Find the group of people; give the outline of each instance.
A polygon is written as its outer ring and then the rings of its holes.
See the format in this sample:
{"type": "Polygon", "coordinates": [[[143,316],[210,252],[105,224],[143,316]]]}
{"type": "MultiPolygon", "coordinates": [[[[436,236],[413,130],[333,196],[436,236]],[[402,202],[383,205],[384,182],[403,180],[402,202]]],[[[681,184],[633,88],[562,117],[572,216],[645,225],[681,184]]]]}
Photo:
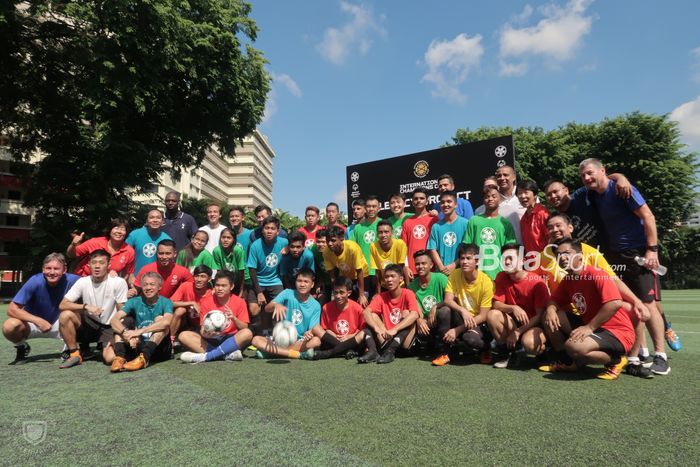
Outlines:
{"type": "Polygon", "coordinates": [[[27,362],[30,350],[28,338],[51,337],[64,339],[61,368],[71,368],[94,356],[89,344],[97,342],[103,360],[114,372],[138,370],[176,354],[185,362],[198,363],[216,360],[240,361],[248,348],[259,358],[299,358],[316,360],[334,357],[357,358],[358,363],[391,363],[398,354],[431,353],[433,366],[445,366],[456,358],[474,358],[498,368],[521,365],[525,354],[534,355],[538,369],[547,372],[572,372],[585,365],[602,365],[600,379],[616,380],[623,371],[646,379],[671,372],[664,344],[678,351],[682,346],[660,307],[657,234],[654,216],[640,193],[622,174],[608,174],[599,159],[586,159],[578,166],[583,186],[572,192],[561,180],[551,180],[542,188],[551,212],[538,197],[539,187],[531,180],[516,181],[515,169],[505,165],[483,181],[483,204],[475,209],[469,200],[456,196],[454,179],[445,173],[438,179],[439,201],[430,206],[428,192],[418,187],[407,200],[397,193],[388,200],[391,217],[379,218],[382,201],[376,196],[353,200],[353,223],[347,227],[340,223],[337,203],[326,205],[324,226],[319,225],[321,210],[311,205],[305,211],[305,226],[288,234],[268,206],[258,205],[254,211],[259,226],[251,230],[244,227],[245,209],[231,207],[228,226],[221,223],[221,208],[215,203],[207,207],[208,225],[198,227],[193,217],[181,211],[178,192],[167,193],[164,211],[150,210],[145,225],[130,232],[128,222],[116,218],[104,236],[87,239],[76,231],[65,254],[78,262],[71,274],[64,254],[54,252],[45,258],[42,273],[30,277],[11,302],[2,332],[18,349],[13,365],[27,362]],[[287,347],[275,342],[272,329],[279,320],[293,323],[300,338],[287,347]],[[225,327],[212,331],[203,324],[213,309],[226,315],[225,327]],[[654,354],[649,353],[644,330],[650,333],[654,354]]]}

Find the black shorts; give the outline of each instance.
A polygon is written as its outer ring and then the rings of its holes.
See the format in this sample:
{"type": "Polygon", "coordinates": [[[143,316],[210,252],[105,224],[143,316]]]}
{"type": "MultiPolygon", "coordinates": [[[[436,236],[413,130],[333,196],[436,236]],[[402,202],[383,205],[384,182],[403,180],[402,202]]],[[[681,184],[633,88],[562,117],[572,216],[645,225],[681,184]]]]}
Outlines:
{"type": "MultiPolygon", "coordinates": [[[[149,363],[169,360],[171,355],[171,344],[170,339],[166,336],[158,345],[152,354],[149,363]]],[[[142,351],[143,347],[147,341],[139,340],[138,348],[136,349],[131,348],[128,342],[124,342],[126,353],[125,359],[131,360],[137,357],[142,351]]]]}
{"type": "Polygon", "coordinates": [[[600,350],[613,356],[625,355],[626,352],[621,342],[609,331],[602,328],[598,328],[589,336],[592,338],[598,343],[600,350]]]}
{"type": "MultiPolygon", "coordinates": [[[[260,287],[261,292],[263,293],[268,303],[272,301],[275,297],[281,293],[285,288],[281,285],[276,285],[274,286],[268,286],[260,287]]],[[[257,295],[252,286],[247,291],[246,298],[248,304],[252,303],[257,304],[258,302],[257,295]]]]}
{"type": "Polygon", "coordinates": [[[643,266],[638,265],[634,258],[638,256],[644,257],[645,249],[632,249],[619,252],[612,252],[608,253],[607,258],[612,267],[620,278],[643,303],[650,303],[654,301],[660,301],[660,286],[658,276],[651,270],[643,266]]]}
{"type": "Polygon", "coordinates": [[[110,343],[113,337],[113,331],[110,325],[105,325],[96,320],[87,312],[81,312],[81,324],[76,333],[76,340],[80,343],[88,344],[89,343],[98,342],[105,346],[110,343]]]}

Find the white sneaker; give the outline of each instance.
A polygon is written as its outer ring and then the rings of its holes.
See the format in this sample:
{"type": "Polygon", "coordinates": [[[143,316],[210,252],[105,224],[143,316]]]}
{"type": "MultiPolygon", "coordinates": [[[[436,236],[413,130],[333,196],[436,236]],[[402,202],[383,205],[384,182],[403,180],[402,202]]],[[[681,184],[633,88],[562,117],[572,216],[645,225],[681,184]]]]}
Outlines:
{"type": "Polygon", "coordinates": [[[241,361],[243,360],[243,356],[241,350],[238,350],[226,355],[224,359],[226,361],[241,361]]]}
{"type": "Polygon", "coordinates": [[[184,362],[191,363],[200,363],[205,361],[206,353],[197,353],[186,351],[188,352],[184,352],[180,355],[180,359],[184,362]]]}
{"type": "Polygon", "coordinates": [[[507,368],[509,364],[510,360],[510,355],[508,358],[494,362],[493,365],[494,368],[498,368],[500,369],[507,368]]]}

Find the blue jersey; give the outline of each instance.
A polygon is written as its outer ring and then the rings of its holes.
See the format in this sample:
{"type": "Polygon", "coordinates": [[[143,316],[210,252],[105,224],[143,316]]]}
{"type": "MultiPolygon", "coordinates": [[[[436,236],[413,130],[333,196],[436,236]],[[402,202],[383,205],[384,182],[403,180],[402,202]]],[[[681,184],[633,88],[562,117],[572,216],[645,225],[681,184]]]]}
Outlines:
{"type": "Polygon", "coordinates": [[[287,246],[288,242],[286,238],[277,237],[272,244],[267,244],[261,239],[255,240],[250,246],[246,266],[251,269],[255,269],[258,283],[261,287],[265,287],[278,285],[282,285],[281,277],[279,271],[281,256],[281,250],[287,246]]]}
{"type": "Polygon", "coordinates": [[[451,223],[447,223],[444,219],[432,225],[431,231],[427,247],[428,250],[436,250],[442,262],[446,266],[456,260],[458,246],[462,241],[466,232],[468,224],[467,220],[459,216],[451,223]]]}
{"type": "Polygon", "coordinates": [[[142,328],[152,325],[155,321],[156,317],[161,316],[167,313],[173,314],[173,305],[172,301],[160,295],[157,301],[153,305],[149,305],[143,296],[135,296],[128,300],[124,305],[122,309],[126,314],[134,317],[136,328],[142,328]]]}
{"type": "Polygon", "coordinates": [[[251,243],[251,230],[243,227],[240,233],[236,235],[236,239],[237,243],[241,246],[246,254],[247,255],[251,243]]]}
{"type": "MultiPolygon", "coordinates": [[[[457,204],[456,211],[459,216],[464,218],[468,220],[474,215],[474,211],[470,201],[466,199],[462,198],[457,198],[457,204]]],[[[433,205],[433,209],[439,213],[437,218],[441,221],[444,220],[444,214],[441,210],[439,201],[433,205]]]]}
{"type": "Polygon", "coordinates": [[[287,308],[286,320],[292,322],[295,326],[300,339],[305,332],[309,331],[315,326],[320,324],[321,308],[320,303],[310,295],[304,303],[299,301],[297,292],[292,289],[285,289],[273,299],[273,302],[283,305],[287,308]]]}
{"type": "Polygon", "coordinates": [[[59,305],[67,292],[77,281],[81,277],[74,274],[67,273],[62,276],[58,283],[54,286],[49,286],[43,274],[39,273],[30,277],[28,281],[23,285],[12,300],[15,304],[20,305],[28,312],[43,319],[52,324],[57,320],[60,312],[59,305]]]}
{"type": "Polygon", "coordinates": [[[134,248],[136,258],[134,276],[138,276],[140,269],[146,265],[156,261],[156,256],[157,246],[160,241],[172,238],[160,229],[153,237],[149,232],[147,227],[142,227],[132,231],[127,237],[126,242],[134,248]]]}
{"type": "Polygon", "coordinates": [[[593,193],[588,192],[585,186],[574,191],[570,196],[570,203],[565,213],[568,215],[574,228],[572,237],[579,241],[595,247],[600,246],[603,251],[607,247],[605,231],[593,198],[593,193]]]}
{"type": "Polygon", "coordinates": [[[606,191],[601,194],[595,193],[595,203],[606,231],[608,245],[612,251],[619,252],[632,249],[646,248],[646,238],[642,220],[633,212],[647,203],[636,188],[632,185],[632,193],[628,201],[617,196],[615,182],[610,179],[606,191]]]}
{"type": "Polygon", "coordinates": [[[280,275],[284,277],[289,277],[293,279],[297,272],[302,268],[308,268],[315,272],[315,266],[314,255],[310,250],[305,248],[299,258],[294,258],[288,253],[282,257],[280,265],[280,275]]]}

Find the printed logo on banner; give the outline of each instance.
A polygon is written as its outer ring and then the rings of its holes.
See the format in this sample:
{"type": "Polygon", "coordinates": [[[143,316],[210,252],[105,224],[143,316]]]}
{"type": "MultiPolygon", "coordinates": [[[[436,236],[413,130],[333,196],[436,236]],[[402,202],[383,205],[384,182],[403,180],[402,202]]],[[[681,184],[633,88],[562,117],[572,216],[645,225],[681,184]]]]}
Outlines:
{"type": "Polygon", "coordinates": [[[496,157],[502,158],[506,156],[507,154],[507,147],[503,145],[500,145],[496,147],[494,152],[495,152],[496,157]]]}
{"type": "Polygon", "coordinates": [[[426,176],[429,172],[429,164],[424,160],[419,160],[414,166],[414,175],[419,178],[422,178],[426,176]]]}
{"type": "Polygon", "coordinates": [[[353,184],[352,187],[353,191],[357,191],[359,189],[359,185],[357,184],[353,184]]]}
{"type": "Polygon", "coordinates": [[[498,159],[497,165],[498,167],[502,167],[506,165],[506,164],[505,160],[501,159],[499,161],[498,159]]]}
{"type": "Polygon", "coordinates": [[[352,182],[357,182],[359,180],[360,176],[358,172],[353,172],[350,177],[352,182]]]}

